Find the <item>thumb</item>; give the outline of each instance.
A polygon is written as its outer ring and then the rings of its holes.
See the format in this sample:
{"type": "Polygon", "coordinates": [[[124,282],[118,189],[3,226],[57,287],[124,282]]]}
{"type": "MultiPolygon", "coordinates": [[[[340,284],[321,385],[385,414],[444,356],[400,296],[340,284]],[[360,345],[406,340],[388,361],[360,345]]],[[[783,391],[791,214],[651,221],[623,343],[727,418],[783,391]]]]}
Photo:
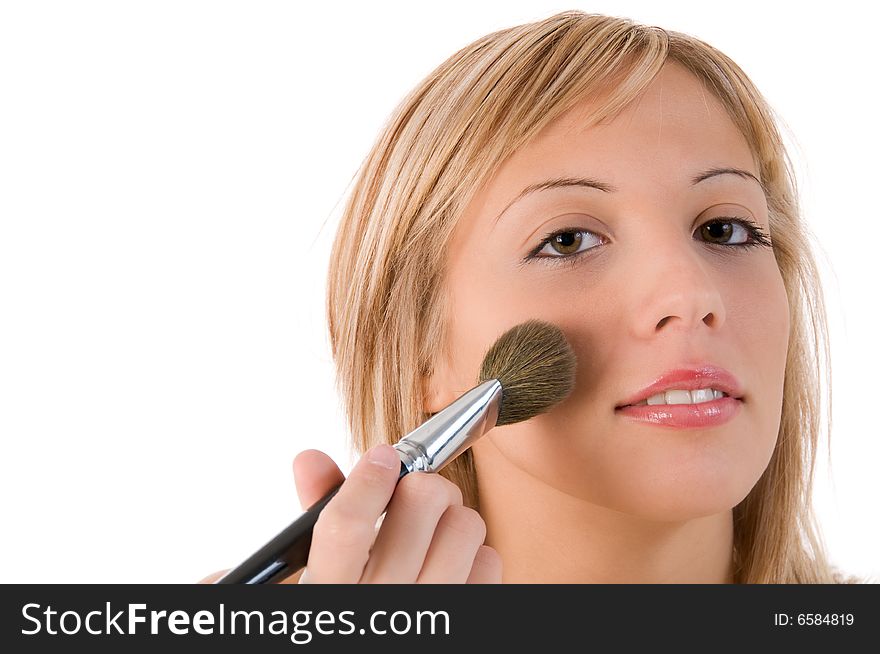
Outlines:
{"type": "Polygon", "coordinates": [[[324,496],[328,491],[344,481],[345,477],[332,458],[323,452],[313,449],[301,451],[292,462],[296,488],[300,504],[303,510],[309,507],[324,496]]]}

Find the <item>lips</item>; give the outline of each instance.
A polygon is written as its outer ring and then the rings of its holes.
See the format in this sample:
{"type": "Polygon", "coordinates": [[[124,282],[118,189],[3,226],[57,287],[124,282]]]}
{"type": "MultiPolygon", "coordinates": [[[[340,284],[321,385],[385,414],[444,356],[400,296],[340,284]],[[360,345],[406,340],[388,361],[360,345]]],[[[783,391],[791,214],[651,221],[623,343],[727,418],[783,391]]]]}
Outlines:
{"type": "Polygon", "coordinates": [[[615,413],[619,416],[628,420],[657,427],[662,427],[678,429],[697,429],[704,430],[720,426],[735,419],[743,406],[743,401],[725,396],[711,401],[696,404],[660,405],[643,405],[627,406],[617,409],[615,413]]]}
{"type": "Polygon", "coordinates": [[[709,364],[701,364],[696,366],[686,367],[670,370],[664,373],[647,386],[635,392],[616,406],[614,410],[619,410],[645,400],[651,396],[670,389],[693,390],[710,387],[720,391],[737,400],[742,400],[743,391],[739,380],[731,373],[723,368],[709,364]]]}

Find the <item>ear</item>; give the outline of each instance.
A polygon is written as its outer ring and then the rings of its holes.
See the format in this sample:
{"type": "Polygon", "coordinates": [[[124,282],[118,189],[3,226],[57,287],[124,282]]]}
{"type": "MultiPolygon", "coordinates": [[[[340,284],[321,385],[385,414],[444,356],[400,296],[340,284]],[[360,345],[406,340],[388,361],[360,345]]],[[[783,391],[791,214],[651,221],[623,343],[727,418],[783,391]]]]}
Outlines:
{"type": "Polygon", "coordinates": [[[431,373],[422,377],[423,410],[428,414],[432,414],[438,412],[447,406],[459,396],[454,392],[457,387],[453,381],[451,371],[451,366],[442,356],[431,373]]]}

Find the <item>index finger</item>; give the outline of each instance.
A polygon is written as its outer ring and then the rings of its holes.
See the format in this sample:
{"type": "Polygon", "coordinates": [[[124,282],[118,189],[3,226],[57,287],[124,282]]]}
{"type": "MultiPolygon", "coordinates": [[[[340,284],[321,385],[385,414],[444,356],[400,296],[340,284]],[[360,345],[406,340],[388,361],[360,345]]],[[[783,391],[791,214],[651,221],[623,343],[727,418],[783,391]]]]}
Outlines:
{"type": "Polygon", "coordinates": [[[376,535],[375,527],[378,520],[387,507],[394,492],[401,468],[401,460],[396,450],[388,444],[381,444],[370,449],[356,464],[338,492],[322,510],[314,527],[312,541],[307,566],[310,583],[356,583],[360,580],[376,535]]]}

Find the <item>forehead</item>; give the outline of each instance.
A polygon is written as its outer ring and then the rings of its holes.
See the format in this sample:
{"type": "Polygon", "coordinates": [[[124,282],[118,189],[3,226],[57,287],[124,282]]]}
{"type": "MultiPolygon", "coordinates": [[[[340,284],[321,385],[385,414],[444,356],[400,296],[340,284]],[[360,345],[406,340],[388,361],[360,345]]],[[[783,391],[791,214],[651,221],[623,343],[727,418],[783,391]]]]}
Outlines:
{"type": "Polygon", "coordinates": [[[624,193],[654,184],[658,188],[682,188],[695,173],[713,166],[735,166],[759,175],[749,146],[718,100],[690,73],[679,64],[672,62],[666,64],[645,91],[616,115],[596,125],[589,125],[587,119],[596,105],[588,97],[551,123],[534,138],[506,160],[496,175],[483,189],[482,200],[502,201],[512,188],[521,188],[546,177],[585,175],[609,181],[624,193]]]}
{"type": "Polygon", "coordinates": [[[588,126],[588,119],[596,104],[587,97],[558,118],[540,133],[531,145],[538,145],[548,142],[558,143],[576,137],[579,144],[604,145],[614,142],[640,146],[654,152],[660,151],[665,147],[684,147],[698,151],[722,145],[750,155],[747,143],[727,114],[721,103],[694,75],[675,62],[667,62],[649,86],[634,100],[617,114],[596,125],[588,126]]]}

